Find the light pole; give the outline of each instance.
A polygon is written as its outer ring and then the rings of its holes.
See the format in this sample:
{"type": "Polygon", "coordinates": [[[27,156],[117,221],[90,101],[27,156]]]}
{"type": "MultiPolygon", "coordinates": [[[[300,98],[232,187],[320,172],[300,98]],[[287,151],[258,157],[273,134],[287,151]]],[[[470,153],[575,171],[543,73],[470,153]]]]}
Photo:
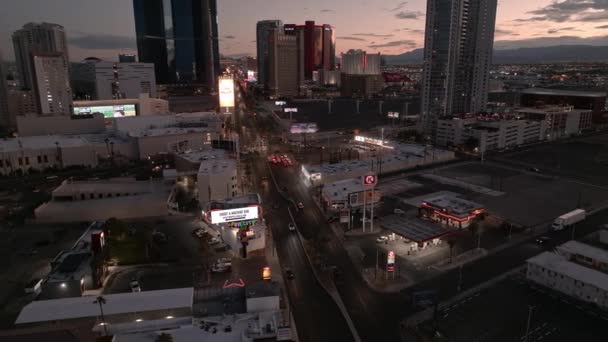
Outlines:
{"type": "Polygon", "coordinates": [[[102,323],[102,325],[104,329],[104,334],[106,337],[108,333],[107,330],[107,323],[106,325],[103,309],[103,304],[107,303],[106,302],[105,298],[102,296],[98,296],[94,302],[92,303],[97,304],[99,304],[101,317],[102,323]]]}
{"type": "Polygon", "coordinates": [[[530,327],[532,314],[534,307],[533,305],[528,305],[529,310],[528,313],[527,323],[526,328],[526,332],[524,338],[524,342],[528,342],[528,339],[530,327]]]}
{"type": "Polygon", "coordinates": [[[461,291],[462,283],[462,273],[463,265],[460,265],[459,270],[459,275],[457,287],[457,292],[459,292],[461,291]]]}

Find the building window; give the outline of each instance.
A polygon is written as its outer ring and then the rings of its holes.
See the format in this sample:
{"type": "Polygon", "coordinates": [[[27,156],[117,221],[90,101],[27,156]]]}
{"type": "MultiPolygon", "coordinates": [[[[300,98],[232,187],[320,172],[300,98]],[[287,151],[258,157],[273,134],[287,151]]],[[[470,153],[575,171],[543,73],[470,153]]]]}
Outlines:
{"type": "Polygon", "coordinates": [[[25,157],[25,164],[28,165],[30,164],[29,159],[29,157],[25,157]]]}
{"type": "Polygon", "coordinates": [[[85,200],[85,194],[81,194],[81,200],[85,200]]]}
{"type": "Polygon", "coordinates": [[[23,164],[23,160],[21,156],[20,158],[19,156],[18,161],[19,166],[22,166],[23,164]]]}
{"type": "Polygon", "coordinates": [[[47,155],[44,155],[43,157],[44,163],[48,163],[48,159],[47,155]]]}
{"type": "Polygon", "coordinates": [[[3,167],[4,166],[4,162],[1,158],[0,160],[0,167],[3,167]]]}
{"type": "Polygon", "coordinates": [[[91,198],[89,199],[94,199],[94,195],[92,192],[89,197],[91,198]]]}
{"type": "Polygon", "coordinates": [[[37,162],[39,165],[42,161],[42,159],[40,155],[38,155],[37,158],[37,162]]]}

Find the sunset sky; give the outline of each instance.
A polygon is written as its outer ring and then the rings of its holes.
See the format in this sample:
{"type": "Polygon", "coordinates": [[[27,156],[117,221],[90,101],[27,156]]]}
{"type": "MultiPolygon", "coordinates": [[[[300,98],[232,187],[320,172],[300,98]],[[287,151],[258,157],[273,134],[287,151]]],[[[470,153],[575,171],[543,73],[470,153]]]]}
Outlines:
{"type": "MultiPolygon", "coordinates": [[[[285,0],[218,0],[219,8],[220,49],[224,55],[255,54],[255,25],[258,20],[269,19],[280,19],[287,23],[302,23],[307,20],[330,24],[336,28],[338,53],[353,48],[388,54],[399,54],[423,46],[426,0],[309,0],[305,1],[285,0]]],[[[131,0],[28,0],[8,1],[0,2],[0,48],[6,60],[14,60],[10,34],[28,21],[45,21],[63,25],[67,30],[70,43],[70,58],[75,61],[91,56],[115,60],[118,52],[135,53],[133,10],[131,0]]],[[[567,44],[581,44],[608,45],[608,0],[499,0],[497,20],[496,48],[507,48],[567,44]]]]}

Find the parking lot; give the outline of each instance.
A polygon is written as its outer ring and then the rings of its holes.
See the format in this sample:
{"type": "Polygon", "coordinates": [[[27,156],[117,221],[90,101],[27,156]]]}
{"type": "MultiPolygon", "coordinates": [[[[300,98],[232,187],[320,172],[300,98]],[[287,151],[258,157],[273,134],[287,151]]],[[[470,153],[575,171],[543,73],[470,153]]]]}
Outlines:
{"type": "MultiPolygon", "coordinates": [[[[474,341],[524,341],[528,317],[531,311],[528,341],[605,341],[606,337],[604,326],[608,323],[608,316],[574,302],[568,298],[560,297],[543,289],[532,287],[520,277],[506,279],[490,287],[473,294],[447,307],[441,308],[438,314],[437,327],[446,340],[467,342],[474,341]]],[[[420,326],[425,330],[430,330],[433,322],[427,321],[420,326]]]]}
{"type": "Polygon", "coordinates": [[[515,163],[522,163],[536,167],[545,172],[551,172],[576,179],[596,185],[608,186],[608,146],[608,134],[604,133],[600,133],[592,136],[556,143],[539,145],[512,152],[499,156],[500,159],[515,163]]]}
{"type": "Polygon", "coordinates": [[[467,197],[476,202],[484,204],[490,213],[522,226],[529,227],[547,224],[560,215],[577,208],[591,210],[608,204],[608,189],[552,176],[552,174],[531,172],[521,168],[504,167],[493,163],[469,162],[441,168],[433,172],[438,175],[470,184],[478,185],[504,193],[498,196],[479,193],[463,187],[459,190],[467,197]]]}

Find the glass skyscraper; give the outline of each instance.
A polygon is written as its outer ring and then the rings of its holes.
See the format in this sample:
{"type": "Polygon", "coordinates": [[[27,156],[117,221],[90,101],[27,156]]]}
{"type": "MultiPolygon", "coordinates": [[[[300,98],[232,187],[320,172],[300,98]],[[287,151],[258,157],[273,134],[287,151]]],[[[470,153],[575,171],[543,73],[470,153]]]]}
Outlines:
{"type": "Polygon", "coordinates": [[[215,88],[216,78],[220,72],[219,59],[217,9],[217,0],[133,0],[134,8],[138,54],[140,62],[154,63],[157,83],[162,84],[190,83],[195,84],[203,84],[211,88],[215,88]]]}
{"type": "Polygon", "coordinates": [[[433,137],[438,119],[465,113],[475,113],[485,109],[489,83],[489,70],[492,62],[497,0],[428,0],[427,9],[422,88],[421,128],[428,136],[433,137]]]}

